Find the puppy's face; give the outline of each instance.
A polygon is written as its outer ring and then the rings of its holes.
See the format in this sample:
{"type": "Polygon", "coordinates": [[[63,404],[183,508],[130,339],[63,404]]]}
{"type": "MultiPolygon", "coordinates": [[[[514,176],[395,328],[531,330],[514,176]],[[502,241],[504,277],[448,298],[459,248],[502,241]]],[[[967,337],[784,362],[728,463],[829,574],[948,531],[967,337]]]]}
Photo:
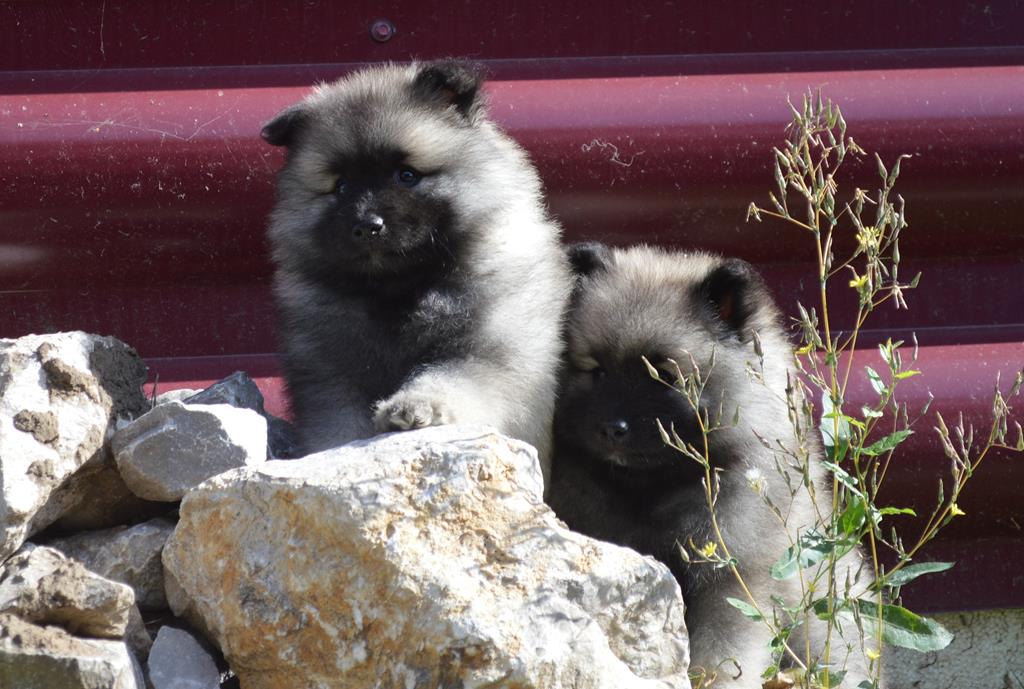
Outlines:
{"type": "Polygon", "coordinates": [[[377,141],[368,140],[370,132],[357,121],[350,120],[341,125],[325,126],[319,122],[312,129],[319,134],[317,146],[306,146],[298,151],[292,165],[292,188],[295,194],[306,199],[304,207],[287,210],[297,231],[290,232],[289,241],[314,251],[324,266],[345,273],[401,273],[422,264],[440,260],[455,238],[453,200],[445,194],[446,161],[415,154],[408,141],[380,137],[377,141]]]}
{"type": "Polygon", "coordinates": [[[555,432],[559,442],[573,447],[600,462],[640,474],[668,468],[685,469],[681,456],[663,443],[657,428],[659,419],[667,430],[672,425],[689,443],[698,440],[694,413],[684,397],[670,387],[652,378],[640,358],[668,359],[655,351],[611,352],[573,341],[573,348],[555,418],[555,432]]]}
{"type": "MultiPolygon", "coordinates": [[[[744,365],[750,357],[750,330],[774,313],[754,272],[747,264],[699,254],[672,254],[645,247],[613,251],[592,244],[588,249],[575,249],[574,262],[582,274],[570,316],[566,373],[556,413],[555,432],[559,444],[573,448],[624,473],[655,475],[669,469],[675,475],[695,477],[703,472],[699,465],[663,443],[656,422],[674,429],[683,440],[701,450],[704,444],[695,409],[683,394],[669,385],[676,380],[676,364],[684,375],[692,372],[692,361],[707,375],[713,355],[716,362],[700,400],[699,409],[715,418],[720,404],[726,425],[734,409],[728,405],[738,390],[748,387],[744,365]],[[660,370],[662,382],[652,377],[642,357],[660,370]]],[[[710,436],[713,464],[723,435],[717,431],[710,436]]]]}
{"type": "Polygon", "coordinates": [[[451,260],[467,237],[461,230],[475,209],[467,200],[481,194],[467,192],[486,172],[486,145],[478,77],[460,63],[442,63],[418,67],[391,66],[361,71],[333,85],[322,87],[307,100],[282,112],[262,130],[267,141],[288,147],[288,161],[278,180],[278,204],[272,217],[270,236],[278,264],[325,277],[399,275],[422,268],[433,269],[451,260]]]}

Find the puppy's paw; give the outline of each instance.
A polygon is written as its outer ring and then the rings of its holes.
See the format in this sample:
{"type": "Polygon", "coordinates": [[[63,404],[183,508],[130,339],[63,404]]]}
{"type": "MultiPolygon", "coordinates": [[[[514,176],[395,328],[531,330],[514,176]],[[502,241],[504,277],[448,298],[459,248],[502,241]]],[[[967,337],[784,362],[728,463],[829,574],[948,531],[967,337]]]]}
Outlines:
{"type": "Polygon", "coordinates": [[[430,426],[454,423],[454,417],[447,405],[442,401],[421,393],[411,392],[399,392],[375,405],[374,424],[377,430],[381,432],[416,429],[430,426]]]}

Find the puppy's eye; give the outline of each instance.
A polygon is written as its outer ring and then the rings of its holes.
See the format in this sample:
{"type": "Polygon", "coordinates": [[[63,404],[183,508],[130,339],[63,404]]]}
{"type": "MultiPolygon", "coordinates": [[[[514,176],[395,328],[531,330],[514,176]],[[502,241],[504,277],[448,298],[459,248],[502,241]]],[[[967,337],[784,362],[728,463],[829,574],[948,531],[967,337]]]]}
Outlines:
{"type": "Polygon", "coordinates": [[[584,372],[603,371],[600,366],[599,362],[594,358],[589,356],[578,356],[573,358],[572,362],[574,367],[578,370],[584,372]]]}
{"type": "Polygon", "coordinates": [[[407,167],[402,167],[397,170],[395,174],[395,178],[398,183],[406,187],[413,187],[417,185],[422,178],[422,174],[413,168],[407,167]]]}
{"type": "Polygon", "coordinates": [[[338,177],[334,183],[333,192],[337,194],[342,194],[346,192],[347,188],[347,184],[344,178],[338,177]]]}

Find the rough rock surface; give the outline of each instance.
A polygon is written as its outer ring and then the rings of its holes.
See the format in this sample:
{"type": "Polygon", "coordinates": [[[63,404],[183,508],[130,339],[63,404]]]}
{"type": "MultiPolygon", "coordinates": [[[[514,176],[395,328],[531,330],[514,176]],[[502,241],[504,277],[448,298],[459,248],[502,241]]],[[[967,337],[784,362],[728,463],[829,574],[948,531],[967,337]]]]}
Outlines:
{"type": "Polygon", "coordinates": [[[46,505],[36,516],[45,516],[48,523],[52,514],[60,514],[46,529],[47,533],[72,533],[80,531],[104,529],[119,525],[138,523],[166,513],[174,507],[166,503],[143,500],[130,491],[119,473],[109,448],[105,448],[100,461],[91,461],[76,472],[56,490],[46,505]]]}
{"type": "Polygon", "coordinates": [[[141,670],[124,643],[117,641],[76,638],[60,627],[35,625],[10,614],[0,614],[0,687],[14,689],[144,689],[145,685],[141,670]]]}
{"type": "Polygon", "coordinates": [[[183,400],[186,404],[228,404],[236,407],[250,409],[257,412],[267,420],[268,440],[268,457],[279,459],[293,458],[300,455],[297,434],[292,424],[267,412],[264,406],[264,398],[254,380],[246,372],[238,371],[207,388],[183,400]]]}
{"type": "Polygon", "coordinates": [[[15,551],[27,537],[51,523],[73,499],[65,490],[58,505],[45,509],[52,494],[66,479],[101,452],[104,442],[117,424],[140,414],[147,408],[141,388],[147,370],[133,349],[113,338],[71,332],[51,335],[28,336],[15,340],[0,340],[0,561],[15,551]]]}
{"type": "Polygon", "coordinates": [[[111,448],[124,481],[133,492],[147,500],[174,502],[199,483],[226,470],[265,461],[267,437],[265,419],[255,412],[226,405],[188,405],[172,402],[156,407],[116,433],[111,440],[111,448]]]}
{"type": "Polygon", "coordinates": [[[134,590],[136,603],[143,609],[156,610],[167,608],[167,600],[164,592],[163,571],[160,555],[165,543],[174,529],[174,521],[166,518],[158,518],[130,527],[122,526],[104,530],[85,532],[62,538],[50,540],[47,545],[84,564],[89,570],[109,579],[129,585],[134,590]]]}
{"type": "Polygon", "coordinates": [[[146,661],[150,652],[153,643],[153,639],[146,627],[146,625],[137,606],[133,606],[130,612],[129,619],[124,639],[126,644],[132,652],[134,656],[140,663],[146,661]]]}
{"type": "Polygon", "coordinates": [[[220,685],[220,674],[215,660],[196,638],[186,631],[170,626],[164,626],[159,631],[152,647],[147,666],[149,679],[154,689],[217,689],[220,685]]]}
{"type": "Polygon", "coordinates": [[[231,375],[192,395],[182,401],[187,404],[227,404],[234,407],[250,409],[264,416],[264,399],[256,384],[249,375],[241,371],[237,371],[231,375]]]}
{"type": "Polygon", "coordinates": [[[687,687],[688,652],[679,587],[666,568],[647,557],[567,531],[541,500],[541,476],[533,448],[490,432],[464,428],[440,427],[380,437],[297,460],[271,462],[222,474],[189,493],[181,505],[181,521],[163,553],[164,563],[192,601],[246,689],[268,689],[286,686],[353,688],[462,686],[471,687],[609,689],[687,687]]]}
{"type": "Polygon", "coordinates": [[[54,549],[27,544],[0,568],[0,613],[12,613],[31,623],[60,625],[73,634],[91,637],[120,639],[124,636],[134,604],[134,595],[130,587],[107,579],[89,571],[85,567],[54,549]]]}
{"type": "Polygon", "coordinates": [[[32,520],[33,524],[49,524],[45,532],[73,533],[78,531],[103,529],[118,525],[137,523],[167,512],[171,507],[167,503],[142,500],[129,490],[119,473],[109,448],[105,447],[91,460],[72,475],[55,490],[46,504],[32,520]]]}
{"type": "Polygon", "coordinates": [[[154,407],[171,402],[183,402],[188,398],[193,396],[201,391],[197,389],[185,388],[173,390],[158,394],[153,402],[154,407]]]}

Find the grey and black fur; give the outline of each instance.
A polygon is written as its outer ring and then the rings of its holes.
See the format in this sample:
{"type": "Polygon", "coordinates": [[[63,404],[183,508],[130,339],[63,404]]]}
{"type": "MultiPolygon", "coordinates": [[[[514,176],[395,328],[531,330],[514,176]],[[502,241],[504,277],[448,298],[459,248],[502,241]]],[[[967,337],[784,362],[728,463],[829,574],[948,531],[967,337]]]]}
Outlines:
{"type": "Polygon", "coordinates": [[[388,65],[364,69],[316,90],[304,101],[283,111],[263,128],[262,137],[272,144],[287,147],[287,161],[277,180],[277,199],[269,229],[285,376],[304,450],[310,453],[381,432],[448,423],[484,424],[536,445],[543,459],[548,456],[562,321],[571,288],[570,268],[558,243],[560,231],[545,209],[539,179],[525,152],[487,118],[479,73],[463,62],[445,61],[427,64],[388,65]]]}
{"type": "MultiPolygon", "coordinates": [[[[682,393],[653,379],[641,359],[644,355],[656,367],[674,359],[686,374],[691,356],[709,380],[700,401],[714,411],[722,404],[725,426],[709,435],[709,458],[719,477],[716,514],[725,541],[763,610],[772,610],[770,595],[777,594],[793,603],[801,600],[798,579],[774,581],[768,571],[789,545],[789,537],[815,523],[814,505],[806,490],[800,489],[793,498],[776,466],[776,457],[756,436],[794,448],[796,441],[786,402],[787,376],[792,374],[792,349],[779,323],[780,315],[755,269],[744,261],[697,253],[675,253],[645,246],[614,250],[597,244],[578,245],[570,252],[580,276],[567,326],[567,361],[554,424],[554,452],[548,502],[572,529],[652,555],[669,566],[679,581],[686,602],[692,666],[719,673],[718,686],[760,688],[760,673],[771,664],[770,634],[763,625],[751,622],[726,602],[726,596],[746,600],[730,570],[684,560],[679,549],[714,541],[700,465],[663,443],[655,423],[659,419],[698,449],[704,444],[691,407],[682,393]],[[751,380],[746,366],[760,367],[753,345],[756,331],[764,353],[764,384],[751,380]],[[785,528],[765,504],[764,494],[788,515],[785,528]],[[728,425],[738,405],[739,424],[728,425]],[[713,350],[716,363],[708,375],[713,350]]],[[[855,686],[867,676],[858,637],[832,641],[832,662],[850,671],[844,686],[855,686]]],[[[812,458],[810,476],[823,515],[831,511],[831,491],[819,462],[822,453],[815,438],[807,437],[812,458]]],[[[812,654],[822,653],[823,627],[811,626],[812,654]]],[[[861,562],[855,551],[842,563],[857,575],[861,562]]],[[[802,653],[804,646],[797,633],[791,643],[802,653]]]]}

